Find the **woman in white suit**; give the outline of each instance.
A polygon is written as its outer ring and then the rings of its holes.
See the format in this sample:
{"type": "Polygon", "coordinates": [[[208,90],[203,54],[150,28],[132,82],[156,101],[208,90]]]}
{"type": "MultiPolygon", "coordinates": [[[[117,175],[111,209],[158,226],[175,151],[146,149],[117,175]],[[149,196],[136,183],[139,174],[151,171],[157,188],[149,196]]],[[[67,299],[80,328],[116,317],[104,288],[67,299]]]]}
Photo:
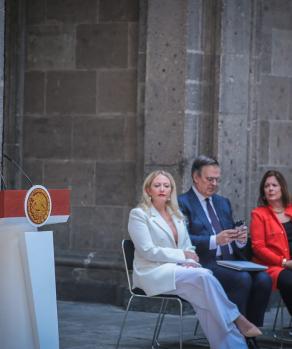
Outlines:
{"type": "Polygon", "coordinates": [[[198,256],[194,251],[181,213],[178,208],[175,182],[169,173],[159,170],[151,173],[144,181],[142,197],[140,206],[130,211],[128,230],[135,247],[133,278],[134,286],[143,289],[147,295],[168,294],[175,294],[188,301],[193,307],[212,349],[246,349],[247,345],[244,337],[253,337],[261,334],[260,330],[239,313],[237,306],[229,301],[222,287],[210,270],[201,267],[198,261],[198,256]]]}

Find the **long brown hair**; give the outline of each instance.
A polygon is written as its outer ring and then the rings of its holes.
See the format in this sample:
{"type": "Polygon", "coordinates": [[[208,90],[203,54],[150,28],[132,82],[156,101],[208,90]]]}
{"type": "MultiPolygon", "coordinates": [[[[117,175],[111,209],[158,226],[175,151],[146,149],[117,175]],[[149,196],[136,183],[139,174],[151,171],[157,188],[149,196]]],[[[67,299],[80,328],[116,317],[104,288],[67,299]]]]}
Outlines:
{"type": "Polygon", "coordinates": [[[265,194],[264,189],[267,178],[274,176],[278,182],[281,188],[282,198],[281,197],[284,208],[285,206],[286,208],[291,201],[290,195],[288,190],[288,186],[283,174],[276,170],[268,170],[264,175],[262,178],[260,185],[258,201],[258,205],[261,206],[268,206],[269,204],[265,196],[265,194]]]}

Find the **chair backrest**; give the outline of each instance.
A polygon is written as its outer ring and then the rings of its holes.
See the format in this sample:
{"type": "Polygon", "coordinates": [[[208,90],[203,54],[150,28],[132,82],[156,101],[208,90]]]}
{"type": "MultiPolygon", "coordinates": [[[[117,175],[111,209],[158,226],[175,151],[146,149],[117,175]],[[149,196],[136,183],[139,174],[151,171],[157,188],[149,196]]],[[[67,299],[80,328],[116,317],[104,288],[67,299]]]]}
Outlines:
{"type": "Polygon", "coordinates": [[[122,249],[125,267],[128,283],[129,289],[131,293],[132,291],[132,286],[131,275],[130,275],[133,269],[133,265],[134,255],[135,248],[133,242],[130,240],[126,240],[126,239],[122,241],[122,249]]]}

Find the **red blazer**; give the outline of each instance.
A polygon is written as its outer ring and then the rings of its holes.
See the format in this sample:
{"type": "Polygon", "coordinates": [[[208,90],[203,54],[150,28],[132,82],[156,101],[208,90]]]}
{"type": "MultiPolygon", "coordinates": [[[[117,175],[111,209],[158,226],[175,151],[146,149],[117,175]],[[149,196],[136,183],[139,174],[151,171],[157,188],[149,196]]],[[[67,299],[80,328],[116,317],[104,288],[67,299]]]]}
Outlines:
{"type": "MultiPolygon", "coordinates": [[[[251,218],[250,231],[254,258],[253,258],[254,262],[268,266],[268,274],[272,277],[273,283],[273,288],[277,289],[277,281],[279,273],[283,270],[282,264],[283,258],[291,259],[290,254],[286,231],[273,211],[271,207],[258,207],[251,211],[251,218]]],[[[285,215],[292,217],[292,205],[290,204],[285,210],[285,215]]]]}

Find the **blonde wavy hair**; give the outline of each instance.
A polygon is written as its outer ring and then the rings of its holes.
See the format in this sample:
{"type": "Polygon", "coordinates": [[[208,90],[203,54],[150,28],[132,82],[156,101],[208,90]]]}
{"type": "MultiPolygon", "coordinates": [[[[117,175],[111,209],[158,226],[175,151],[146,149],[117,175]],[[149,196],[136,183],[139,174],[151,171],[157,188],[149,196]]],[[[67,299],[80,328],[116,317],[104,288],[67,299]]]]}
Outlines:
{"type": "Polygon", "coordinates": [[[148,175],[144,181],[142,188],[142,194],[139,206],[140,207],[144,210],[147,211],[151,206],[152,205],[151,198],[147,192],[147,189],[150,189],[151,185],[153,181],[157,176],[162,175],[168,178],[170,182],[171,186],[171,192],[169,201],[167,201],[166,205],[170,210],[173,214],[175,214],[178,218],[182,218],[183,216],[179,209],[177,198],[177,194],[175,181],[170,173],[163,170],[157,170],[152,172],[148,175]]]}

